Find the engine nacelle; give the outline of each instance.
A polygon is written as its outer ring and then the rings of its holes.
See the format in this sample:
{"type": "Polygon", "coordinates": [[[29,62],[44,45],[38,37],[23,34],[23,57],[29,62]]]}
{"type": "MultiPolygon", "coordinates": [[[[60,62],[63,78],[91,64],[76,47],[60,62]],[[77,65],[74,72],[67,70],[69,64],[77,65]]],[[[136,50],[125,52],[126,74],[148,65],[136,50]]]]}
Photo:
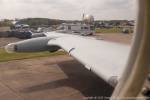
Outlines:
{"type": "Polygon", "coordinates": [[[44,51],[48,51],[53,52],[59,50],[57,49],[61,49],[57,46],[49,46],[47,45],[48,41],[49,41],[53,38],[45,37],[38,37],[40,38],[35,38],[22,41],[14,43],[11,43],[6,46],[5,45],[5,49],[6,51],[11,53],[12,52],[35,52],[44,51]]]}

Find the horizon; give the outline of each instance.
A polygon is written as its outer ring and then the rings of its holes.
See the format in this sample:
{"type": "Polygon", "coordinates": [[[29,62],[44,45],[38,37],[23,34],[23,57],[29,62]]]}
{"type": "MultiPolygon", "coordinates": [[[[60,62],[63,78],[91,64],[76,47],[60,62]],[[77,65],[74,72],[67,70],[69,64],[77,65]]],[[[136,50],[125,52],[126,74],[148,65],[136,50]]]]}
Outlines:
{"type": "MultiPolygon", "coordinates": [[[[82,19],[77,20],[79,19],[68,19],[70,20],[66,19],[60,19],[48,18],[44,17],[46,18],[42,17],[29,17],[27,18],[19,18],[7,19],[9,18],[0,19],[0,21],[7,20],[11,20],[15,21],[16,20],[29,19],[33,19],[37,18],[46,19],[57,20],[70,21],[82,21],[82,19]]],[[[97,20],[93,20],[96,21],[135,21],[135,19],[95,19],[97,20]]]]}
{"type": "Polygon", "coordinates": [[[34,17],[43,18],[55,19],[68,20],[80,20],[82,19],[82,15],[83,13],[93,15],[96,21],[97,20],[135,20],[137,10],[136,7],[136,0],[93,0],[88,0],[84,1],[76,0],[60,0],[58,1],[46,0],[6,0],[1,0],[0,3],[0,12],[1,14],[0,19],[13,19],[17,18],[21,19],[26,18],[36,18],[34,17]]]}

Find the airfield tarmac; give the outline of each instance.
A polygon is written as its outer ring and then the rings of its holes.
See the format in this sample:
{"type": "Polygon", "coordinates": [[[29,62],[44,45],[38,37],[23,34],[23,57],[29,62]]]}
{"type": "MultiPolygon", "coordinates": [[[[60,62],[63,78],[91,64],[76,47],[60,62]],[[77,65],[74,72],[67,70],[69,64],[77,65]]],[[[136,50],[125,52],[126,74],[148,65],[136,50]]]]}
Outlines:
{"type": "Polygon", "coordinates": [[[30,59],[18,60],[0,63],[0,100],[84,100],[86,96],[87,97],[92,96],[109,96],[112,92],[113,88],[108,85],[102,80],[98,77],[86,69],[85,69],[83,65],[76,61],[71,57],[70,57],[66,55],[65,56],[51,57],[46,57],[30,59]]]}
{"type": "MultiPolygon", "coordinates": [[[[28,59],[17,60],[5,62],[1,62],[0,65],[0,100],[84,100],[88,98],[88,97],[99,96],[110,96],[113,90],[113,88],[106,83],[101,79],[91,72],[87,70],[84,66],[75,60],[71,57],[67,55],[62,55],[64,56],[48,57],[44,57],[28,59]]],[[[102,37],[104,40],[129,44],[131,40],[130,35],[120,34],[119,35],[113,34],[110,35],[106,34],[97,34],[93,37],[102,37]]],[[[13,41],[19,41],[15,39],[11,39],[7,38],[9,39],[3,39],[3,41],[0,46],[3,47],[5,43],[9,43],[13,41]],[[8,42],[4,43],[4,40],[8,42]]]]}

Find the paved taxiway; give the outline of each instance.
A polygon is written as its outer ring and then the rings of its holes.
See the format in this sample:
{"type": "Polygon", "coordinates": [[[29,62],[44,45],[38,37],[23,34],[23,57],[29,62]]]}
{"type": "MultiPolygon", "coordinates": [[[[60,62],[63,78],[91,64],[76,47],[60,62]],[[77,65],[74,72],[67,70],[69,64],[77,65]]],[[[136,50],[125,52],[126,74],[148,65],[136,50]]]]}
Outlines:
{"type": "Polygon", "coordinates": [[[112,92],[113,88],[111,87],[98,77],[94,74],[86,69],[85,69],[83,65],[76,61],[71,57],[64,55],[65,56],[51,57],[46,57],[30,59],[17,60],[13,61],[5,62],[0,63],[0,100],[84,100],[86,96],[87,97],[92,96],[109,96],[112,92]]]}

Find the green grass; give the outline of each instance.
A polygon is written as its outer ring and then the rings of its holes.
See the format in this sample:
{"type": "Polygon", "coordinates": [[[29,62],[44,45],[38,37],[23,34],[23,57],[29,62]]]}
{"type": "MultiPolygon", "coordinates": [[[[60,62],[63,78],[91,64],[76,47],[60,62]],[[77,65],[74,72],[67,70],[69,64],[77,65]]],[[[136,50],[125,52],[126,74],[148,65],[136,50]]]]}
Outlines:
{"type": "Polygon", "coordinates": [[[113,27],[115,28],[96,28],[95,31],[97,33],[121,33],[122,31],[122,29],[120,28],[113,27]]]}
{"type": "Polygon", "coordinates": [[[13,60],[25,59],[37,57],[46,57],[51,56],[62,55],[66,54],[66,53],[62,51],[58,51],[53,53],[51,53],[47,51],[42,52],[30,53],[7,53],[4,49],[0,49],[0,62],[3,62],[13,60]]]}

